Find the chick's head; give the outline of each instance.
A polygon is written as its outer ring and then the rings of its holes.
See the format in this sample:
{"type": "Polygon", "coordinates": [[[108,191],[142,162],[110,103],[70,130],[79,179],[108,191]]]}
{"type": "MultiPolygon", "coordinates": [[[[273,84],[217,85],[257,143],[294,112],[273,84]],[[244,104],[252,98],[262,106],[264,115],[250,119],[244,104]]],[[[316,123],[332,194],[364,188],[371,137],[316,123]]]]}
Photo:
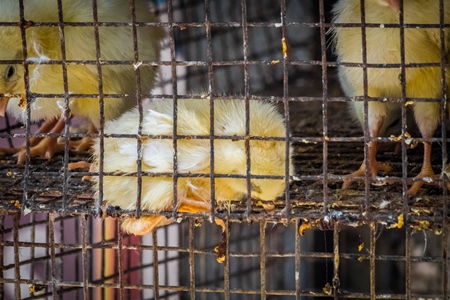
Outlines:
{"type": "MultiPolygon", "coordinates": [[[[0,64],[0,115],[4,116],[8,102],[13,94],[19,94],[24,92],[24,80],[23,82],[24,71],[23,66],[19,64],[11,64],[9,61],[4,63],[0,64]]],[[[14,28],[3,27],[0,30],[1,39],[0,44],[0,60],[10,61],[17,60],[22,60],[22,50],[21,45],[20,32],[14,28]]]]}
{"type": "Polygon", "coordinates": [[[9,65],[1,65],[0,68],[0,94],[4,94],[0,96],[0,116],[4,116],[7,106],[9,100],[12,96],[14,94],[20,93],[23,89],[23,80],[20,79],[23,78],[23,69],[16,65],[7,64],[9,65]]]}

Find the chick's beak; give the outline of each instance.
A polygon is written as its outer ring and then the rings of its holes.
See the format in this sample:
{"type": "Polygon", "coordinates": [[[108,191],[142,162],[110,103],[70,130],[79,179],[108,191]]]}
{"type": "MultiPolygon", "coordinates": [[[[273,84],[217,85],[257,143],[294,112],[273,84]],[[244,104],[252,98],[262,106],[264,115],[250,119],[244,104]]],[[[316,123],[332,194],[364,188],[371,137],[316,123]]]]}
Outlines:
{"type": "Polygon", "coordinates": [[[10,98],[8,97],[0,97],[0,116],[5,117],[5,113],[7,108],[7,104],[8,104],[10,98]]]}

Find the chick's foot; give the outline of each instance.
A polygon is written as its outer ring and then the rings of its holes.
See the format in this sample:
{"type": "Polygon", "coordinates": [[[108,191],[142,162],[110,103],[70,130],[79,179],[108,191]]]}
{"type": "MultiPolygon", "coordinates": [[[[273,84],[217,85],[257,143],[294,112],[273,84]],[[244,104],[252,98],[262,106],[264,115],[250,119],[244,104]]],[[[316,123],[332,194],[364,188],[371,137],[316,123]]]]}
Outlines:
{"type": "MultiPolygon", "coordinates": [[[[94,172],[98,171],[98,168],[93,164],[86,161],[77,161],[79,162],[69,163],[67,167],[68,171],[73,171],[77,169],[89,169],[89,172],[94,172]]],[[[90,181],[92,180],[92,176],[90,175],[86,175],[82,177],[82,181],[90,181]]],[[[63,170],[62,168],[61,171],[63,170]]]]}
{"type": "Polygon", "coordinates": [[[142,216],[138,219],[134,218],[135,217],[125,219],[122,224],[122,228],[126,233],[136,235],[145,235],[151,233],[155,228],[166,225],[172,224],[174,221],[173,217],[168,219],[164,216],[142,216]]]}
{"type": "Polygon", "coordinates": [[[93,145],[93,139],[89,137],[84,137],[80,140],[76,141],[70,141],[70,149],[77,152],[85,152],[91,149],[93,145]]]}
{"type": "MultiPolygon", "coordinates": [[[[175,222],[174,218],[167,218],[164,216],[143,216],[138,219],[133,217],[125,219],[122,225],[122,229],[126,232],[130,234],[139,235],[145,235],[150,233],[156,228],[162,226],[169,225],[175,222]]],[[[211,209],[210,203],[200,200],[184,199],[180,199],[177,204],[177,211],[180,212],[195,213],[204,212],[209,213],[211,209]]],[[[225,232],[225,223],[221,219],[215,218],[215,223],[222,227],[222,232],[225,232]]]]}
{"type": "MultiPolygon", "coordinates": [[[[30,157],[39,157],[49,159],[51,159],[55,153],[64,151],[64,145],[58,144],[57,142],[57,138],[52,137],[48,137],[43,139],[36,145],[30,148],[30,157]]],[[[27,153],[26,148],[22,148],[19,152],[17,152],[14,156],[18,157],[18,164],[24,164],[26,160],[27,153]]]]}
{"type": "Polygon", "coordinates": [[[432,166],[423,166],[421,172],[414,178],[420,180],[416,181],[415,181],[407,192],[408,195],[415,195],[424,184],[428,184],[428,182],[433,185],[433,179],[437,177],[436,176],[434,172],[431,167],[432,166]],[[426,178],[430,178],[430,180],[426,180],[426,181],[419,179],[423,179],[426,178]]]}
{"type": "Polygon", "coordinates": [[[0,148],[0,156],[3,156],[7,154],[15,154],[23,149],[24,148],[0,148]]]}
{"type": "MultiPolygon", "coordinates": [[[[202,212],[209,213],[211,212],[211,204],[208,202],[200,200],[185,199],[181,199],[177,204],[177,211],[181,212],[196,213],[202,212]]],[[[222,228],[222,232],[225,232],[226,228],[225,224],[222,219],[216,218],[215,219],[215,223],[222,228]]]]}
{"type": "MultiPolygon", "coordinates": [[[[342,189],[346,189],[350,187],[350,186],[354,181],[354,177],[364,177],[365,175],[365,171],[366,167],[365,162],[363,162],[359,169],[356,171],[346,176],[343,183],[342,189]]],[[[376,177],[379,171],[384,171],[382,172],[388,173],[392,171],[392,169],[389,165],[376,161],[370,165],[370,169],[369,171],[372,176],[372,179],[376,177]]]]}

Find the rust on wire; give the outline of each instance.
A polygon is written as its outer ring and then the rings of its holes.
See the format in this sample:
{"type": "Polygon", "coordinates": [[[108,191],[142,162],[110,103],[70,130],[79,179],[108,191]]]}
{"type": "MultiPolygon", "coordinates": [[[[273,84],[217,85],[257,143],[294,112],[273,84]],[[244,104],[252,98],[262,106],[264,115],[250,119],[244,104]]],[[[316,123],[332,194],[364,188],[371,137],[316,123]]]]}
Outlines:
{"type": "MultiPolygon", "coordinates": [[[[5,118],[0,138],[12,146],[18,138],[25,139],[26,165],[16,165],[17,159],[6,151],[0,161],[0,298],[32,299],[42,297],[84,299],[110,298],[127,299],[249,299],[358,298],[377,299],[448,298],[448,247],[449,231],[447,177],[434,178],[415,196],[406,196],[407,187],[416,180],[409,174],[418,174],[422,163],[421,142],[434,142],[432,162],[435,171],[441,172],[447,155],[445,118],[446,100],[430,98],[407,98],[404,79],[400,98],[369,97],[368,69],[373,68],[398,68],[403,80],[408,68],[440,67],[445,95],[447,70],[445,33],[450,26],[444,19],[444,1],[440,0],[440,19],[434,24],[406,24],[402,13],[399,24],[366,23],[365,2],[361,2],[361,24],[331,24],[331,5],[326,1],[262,1],[258,5],[248,0],[149,1],[161,21],[138,22],[135,1],[130,0],[131,22],[99,21],[97,0],[92,0],[93,22],[64,22],[61,8],[66,0],[57,0],[59,9],[57,22],[25,20],[24,0],[20,0],[20,23],[0,21],[0,27],[20,27],[23,57],[27,57],[28,28],[41,26],[59,28],[62,58],[39,63],[61,66],[65,85],[63,94],[47,94],[30,91],[28,68],[37,62],[15,59],[1,60],[0,64],[23,64],[25,92],[23,103],[27,117],[24,125],[5,118]],[[143,134],[144,114],[140,68],[134,69],[139,127],[134,134],[105,134],[104,101],[131,95],[109,93],[104,87],[102,67],[138,64],[161,68],[158,88],[165,92],[153,92],[152,98],[173,101],[173,133],[166,135],[143,134]],[[34,133],[30,118],[33,98],[63,98],[68,109],[70,98],[99,98],[100,124],[98,133],[71,132],[70,110],[64,110],[65,128],[64,133],[34,133]],[[105,176],[136,177],[138,197],[130,200],[140,208],[144,191],[143,178],[169,177],[173,184],[173,206],[162,212],[104,205],[103,180],[105,176]],[[348,113],[348,102],[364,101],[364,119],[368,120],[369,102],[402,102],[401,133],[370,139],[367,121],[361,130],[348,113]],[[251,195],[253,179],[282,179],[287,188],[283,196],[264,202],[275,208],[266,212],[262,201],[248,196],[228,206],[216,198],[218,186],[215,179],[245,179],[247,195],[251,195]],[[294,150],[285,165],[284,176],[251,174],[251,141],[291,142],[294,150]],[[438,63],[408,63],[405,57],[405,30],[419,27],[440,29],[442,60],[438,63]],[[366,44],[368,28],[399,28],[401,64],[368,64],[366,44]],[[443,129],[432,138],[424,139],[407,132],[407,109],[416,101],[441,103],[443,129]],[[206,135],[178,135],[178,100],[205,98],[196,92],[208,95],[210,117],[206,135]],[[265,138],[250,135],[251,101],[267,101],[277,106],[286,123],[286,136],[265,138]],[[104,141],[111,138],[129,138],[137,143],[137,172],[104,172],[104,141]],[[178,212],[179,179],[210,178],[211,211],[207,212],[178,212]],[[341,189],[343,179],[367,156],[370,140],[381,144],[378,158],[389,163],[393,169],[380,186],[372,186],[369,169],[347,190],[341,189]],[[245,102],[245,134],[220,136],[215,131],[215,100],[238,100],[245,102]],[[178,171],[178,141],[195,139],[210,142],[209,170],[204,175],[178,171]],[[133,59],[116,61],[101,59],[101,27],[128,27],[133,38],[133,59]],[[339,27],[361,29],[362,63],[336,61],[327,31],[339,27]],[[93,28],[96,57],[92,60],[66,60],[65,28],[79,26],[93,28]],[[216,174],[216,140],[244,141],[245,174],[216,174]],[[142,149],[148,139],[168,140],[173,146],[173,172],[144,172],[142,149]],[[167,37],[163,42],[165,55],[160,61],[141,61],[137,34],[144,25],[165,28],[167,37]],[[98,73],[98,94],[76,94],[70,92],[67,67],[90,64],[98,73]],[[69,163],[91,159],[91,154],[69,151],[69,139],[99,138],[100,163],[97,171],[68,169],[69,163]],[[141,238],[129,235],[119,229],[126,218],[160,216],[176,221],[141,238]],[[363,69],[364,94],[354,98],[346,97],[340,89],[336,72],[339,66],[363,69]],[[31,137],[64,138],[65,151],[50,159],[30,158],[31,137]],[[95,192],[92,182],[82,180],[85,175],[99,176],[99,189],[95,192]],[[224,231],[214,223],[215,218],[224,221],[224,231]],[[423,268],[430,278],[426,282],[418,267],[423,268]],[[296,169],[290,174],[290,160],[296,169]]],[[[0,94],[0,97],[20,97],[24,95],[0,94]]],[[[291,154],[287,144],[286,157],[291,154]]]]}

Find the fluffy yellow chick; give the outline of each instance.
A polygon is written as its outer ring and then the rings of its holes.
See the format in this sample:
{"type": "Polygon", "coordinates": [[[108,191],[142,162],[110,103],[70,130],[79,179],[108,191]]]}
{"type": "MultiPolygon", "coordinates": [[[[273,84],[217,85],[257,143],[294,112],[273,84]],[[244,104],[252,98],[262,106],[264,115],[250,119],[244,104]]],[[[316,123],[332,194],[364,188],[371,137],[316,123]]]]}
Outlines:
{"type": "MultiPolygon", "coordinates": [[[[375,97],[398,98],[402,97],[401,68],[389,67],[389,64],[401,64],[400,39],[400,28],[388,28],[382,25],[378,27],[366,27],[366,48],[368,64],[381,64],[388,67],[367,67],[368,97],[375,97]]],[[[441,59],[441,51],[440,28],[404,28],[405,64],[440,63],[441,59]]],[[[404,82],[406,86],[406,97],[413,98],[434,98],[438,100],[442,97],[442,81],[441,68],[437,66],[424,66],[420,67],[406,67],[404,82]]],[[[363,63],[362,46],[362,31],[360,27],[341,27],[333,29],[333,36],[336,48],[339,63],[363,63]]],[[[368,117],[369,137],[374,138],[383,136],[387,127],[401,117],[401,105],[391,102],[370,101],[368,105],[368,117]]],[[[439,1],[427,0],[403,0],[403,15],[405,24],[431,24],[438,25],[440,20],[439,1]]],[[[381,24],[399,24],[400,8],[400,0],[365,0],[365,22],[381,24]]],[[[440,122],[440,104],[436,102],[414,102],[413,109],[415,120],[423,138],[431,138],[440,122]]],[[[339,78],[344,91],[348,97],[364,96],[363,77],[363,67],[340,66],[338,70],[339,78]]],[[[333,23],[354,23],[361,24],[361,0],[341,0],[336,3],[333,11],[334,15],[333,23]]],[[[390,171],[389,167],[380,163],[376,159],[377,145],[373,141],[369,143],[367,161],[372,177],[376,177],[379,170],[390,171]]],[[[431,165],[431,142],[424,142],[424,157],[421,171],[417,177],[428,177],[434,175],[431,165]]],[[[351,107],[354,114],[359,121],[364,124],[363,112],[364,108],[364,102],[352,102],[351,107]]],[[[343,188],[349,187],[352,182],[354,176],[363,176],[365,172],[365,161],[359,170],[349,175],[343,184],[343,188]]],[[[423,181],[416,181],[407,192],[414,195],[423,186],[423,181]]],[[[445,16],[445,22],[450,23],[450,0],[444,0],[445,16]]],[[[449,29],[445,30],[445,46],[449,43],[449,29]]],[[[445,81],[449,82],[450,76],[445,81]]]]}
{"type": "MultiPolygon", "coordinates": [[[[49,61],[62,60],[60,27],[54,25],[38,26],[33,24],[40,22],[58,22],[58,7],[56,0],[42,0],[38,1],[24,1],[24,19],[30,22],[26,30],[27,57],[22,52],[22,39],[19,26],[0,26],[0,82],[0,115],[4,115],[6,108],[8,113],[23,121],[27,118],[25,107],[26,101],[30,101],[31,108],[30,121],[61,119],[65,105],[64,97],[33,97],[26,99],[21,99],[20,95],[26,95],[24,83],[24,72],[23,61],[29,61],[29,92],[40,94],[65,94],[62,63],[44,64],[49,61]],[[16,59],[17,63],[1,62],[16,59]]],[[[119,98],[104,98],[104,114],[106,120],[113,120],[136,105],[136,85],[135,68],[139,68],[141,79],[141,91],[145,96],[152,89],[156,73],[156,66],[133,64],[134,60],[131,8],[129,0],[97,0],[98,22],[117,22],[121,25],[111,27],[99,25],[100,50],[103,90],[103,94],[128,94],[119,98]],[[114,64],[118,61],[128,61],[124,64],[114,64]]],[[[75,26],[79,22],[94,22],[92,0],[62,0],[63,21],[71,24],[64,24],[65,56],[67,62],[67,72],[68,94],[75,95],[68,100],[71,114],[87,117],[97,129],[100,124],[100,106],[98,97],[84,99],[83,94],[99,94],[99,78],[96,63],[96,48],[93,25],[75,26]],[[75,96],[81,94],[81,98],[75,96]]],[[[158,61],[160,53],[160,41],[164,35],[163,29],[155,26],[139,26],[137,29],[138,61],[158,61]]],[[[2,0],[0,4],[0,22],[19,23],[19,0],[2,0]]],[[[136,22],[155,22],[155,18],[151,13],[145,0],[135,0],[136,22]]],[[[64,120],[57,122],[53,121],[54,132],[61,132],[64,127],[64,120]]],[[[51,150],[45,147],[39,151],[32,150],[32,154],[43,156],[51,150]]]]}
{"type": "MultiPolygon", "coordinates": [[[[210,133],[210,108],[208,99],[179,99],[177,109],[177,134],[190,137],[177,139],[177,174],[189,174],[210,175],[210,138],[195,138],[195,136],[209,137],[210,133]]],[[[237,138],[245,135],[245,100],[214,100],[214,136],[237,136],[236,139],[214,139],[214,174],[219,175],[246,175],[247,159],[244,140],[237,138]]],[[[103,198],[110,205],[133,211],[136,207],[137,191],[137,176],[124,176],[123,173],[137,173],[137,141],[135,137],[125,138],[105,137],[103,172],[119,172],[123,175],[103,176],[103,198]]],[[[251,178],[251,198],[262,200],[273,200],[282,195],[285,188],[286,141],[250,140],[250,175],[280,176],[279,179],[251,178]]],[[[209,177],[180,177],[177,184],[177,210],[184,212],[210,212],[211,187],[209,177]]],[[[142,136],[142,172],[148,172],[173,174],[174,151],[172,138],[147,137],[142,136]]],[[[171,210],[174,202],[172,175],[162,176],[142,176],[141,209],[157,212],[171,210]]],[[[272,104],[259,101],[250,101],[250,136],[265,137],[286,137],[286,129],[283,118],[272,104]]],[[[143,109],[142,135],[173,136],[173,101],[160,99],[145,101],[143,109]]],[[[215,178],[215,198],[218,205],[228,208],[233,200],[242,200],[247,194],[246,178],[220,178],[215,178]]],[[[129,218],[125,220],[122,227],[126,232],[138,235],[143,235],[151,232],[153,228],[174,222],[162,216],[144,216],[139,219],[129,218]]],[[[121,116],[118,120],[106,123],[105,134],[125,134],[136,135],[138,131],[139,110],[135,109],[121,116]]],[[[94,165],[98,165],[100,152],[99,140],[94,145],[94,165]]],[[[98,191],[98,177],[93,177],[98,191]]],[[[290,164],[290,173],[294,168],[290,164]]]]}

